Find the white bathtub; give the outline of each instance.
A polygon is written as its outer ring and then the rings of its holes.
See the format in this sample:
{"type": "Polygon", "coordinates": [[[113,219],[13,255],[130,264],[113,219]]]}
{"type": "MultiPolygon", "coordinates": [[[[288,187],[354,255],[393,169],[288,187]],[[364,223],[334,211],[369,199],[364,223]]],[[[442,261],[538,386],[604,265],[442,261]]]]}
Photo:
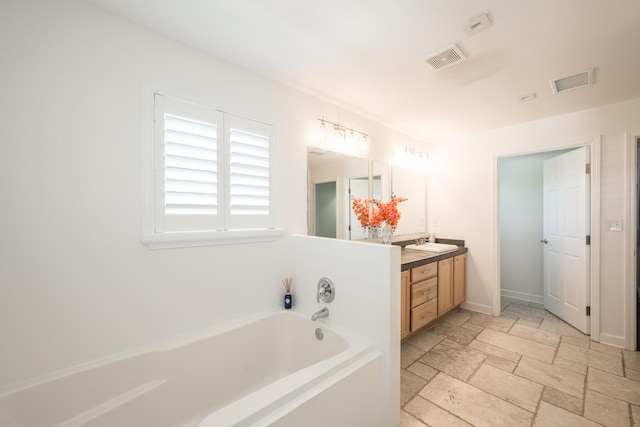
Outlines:
{"type": "Polygon", "coordinates": [[[3,427],[22,426],[93,426],[97,427],[130,426],[198,426],[205,427],[277,425],[282,426],[311,425],[380,425],[375,408],[380,405],[380,354],[370,342],[344,331],[336,332],[319,321],[313,322],[307,317],[291,312],[276,312],[227,325],[194,338],[70,372],[45,381],[8,391],[0,396],[0,423],[3,427]],[[322,328],[323,340],[316,339],[315,328],[322,328]],[[352,403],[346,399],[344,393],[358,394],[352,403]]]}

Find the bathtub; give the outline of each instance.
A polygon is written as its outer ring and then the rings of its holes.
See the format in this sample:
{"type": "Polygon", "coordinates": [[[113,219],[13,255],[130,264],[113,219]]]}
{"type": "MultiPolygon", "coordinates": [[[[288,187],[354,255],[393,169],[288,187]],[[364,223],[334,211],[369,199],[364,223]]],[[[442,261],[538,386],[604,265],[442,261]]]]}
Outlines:
{"type": "Polygon", "coordinates": [[[369,341],[344,331],[329,328],[321,321],[312,322],[308,316],[283,311],[256,316],[224,325],[195,337],[73,369],[46,380],[8,390],[0,395],[0,426],[57,426],[62,427],[85,426],[103,427],[124,426],[174,426],[185,427],[335,425],[380,425],[381,421],[375,408],[380,407],[380,354],[369,341]],[[357,396],[352,402],[347,396],[357,396]]]}

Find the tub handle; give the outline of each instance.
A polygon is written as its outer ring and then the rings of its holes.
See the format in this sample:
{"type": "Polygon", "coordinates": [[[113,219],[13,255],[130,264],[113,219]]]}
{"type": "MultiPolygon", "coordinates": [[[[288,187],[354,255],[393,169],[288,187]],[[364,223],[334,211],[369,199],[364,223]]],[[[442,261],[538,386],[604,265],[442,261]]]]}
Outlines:
{"type": "Polygon", "coordinates": [[[328,303],[334,300],[335,294],[335,288],[331,280],[325,277],[324,277],[319,280],[317,288],[317,300],[318,304],[321,300],[328,303]]]}

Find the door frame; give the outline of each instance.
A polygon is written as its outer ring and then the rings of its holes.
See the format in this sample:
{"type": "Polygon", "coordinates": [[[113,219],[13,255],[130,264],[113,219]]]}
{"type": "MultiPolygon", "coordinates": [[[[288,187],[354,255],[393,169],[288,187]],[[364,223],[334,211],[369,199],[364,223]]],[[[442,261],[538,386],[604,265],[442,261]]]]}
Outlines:
{"type": "Polygon", "coordinates": [[[639,172],[636,163],[637,154],[636,140],[640,140],[640,130],[633,132],[625,132],[625,196],[625,206],[623,219],[624,235],[624,242],[625,282],[626,286],[625,299],[625,333],[626,349],[635,350],[638,344],[637,339],[637,317],[636,279],[637,275],[636,266],[636,233],[638,221],[638,211],[637,206],[640,201],[635,188],[639,172]]]}
{"type": "Polygon", "coordinates": [[[584,140],[568,142],[560,142],[542,147],[533,147],[497,152],[493,154],[493,216],[492,232],[494,245],[492,249],[494,262],[493,269],[493,275],[496,279],[493,289],[492,314],[499,317],[501,310],[500,247],[500,222],[499,213],[500,199],[499,162],[500,158],[582,147],[586,146],[590,147],[591,165],[590,211],[591,229],[590,274],[591,340],[600,341],[600,227],[595,225],[600,224],[600,190],[601,134],[589,140],[584,140]]]}

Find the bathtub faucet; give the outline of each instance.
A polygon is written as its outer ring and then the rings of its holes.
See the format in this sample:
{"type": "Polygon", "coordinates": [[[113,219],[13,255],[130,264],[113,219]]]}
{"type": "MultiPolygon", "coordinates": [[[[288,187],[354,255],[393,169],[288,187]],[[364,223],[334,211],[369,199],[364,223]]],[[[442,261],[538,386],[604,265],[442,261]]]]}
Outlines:
{"type": "Polygon", "coordinates": [[[329,316],[329,310],[325,307],[315,313],[311,316],[311,320],[314,321],[315,321],[320,318],[325,318],[329,316]]]}

